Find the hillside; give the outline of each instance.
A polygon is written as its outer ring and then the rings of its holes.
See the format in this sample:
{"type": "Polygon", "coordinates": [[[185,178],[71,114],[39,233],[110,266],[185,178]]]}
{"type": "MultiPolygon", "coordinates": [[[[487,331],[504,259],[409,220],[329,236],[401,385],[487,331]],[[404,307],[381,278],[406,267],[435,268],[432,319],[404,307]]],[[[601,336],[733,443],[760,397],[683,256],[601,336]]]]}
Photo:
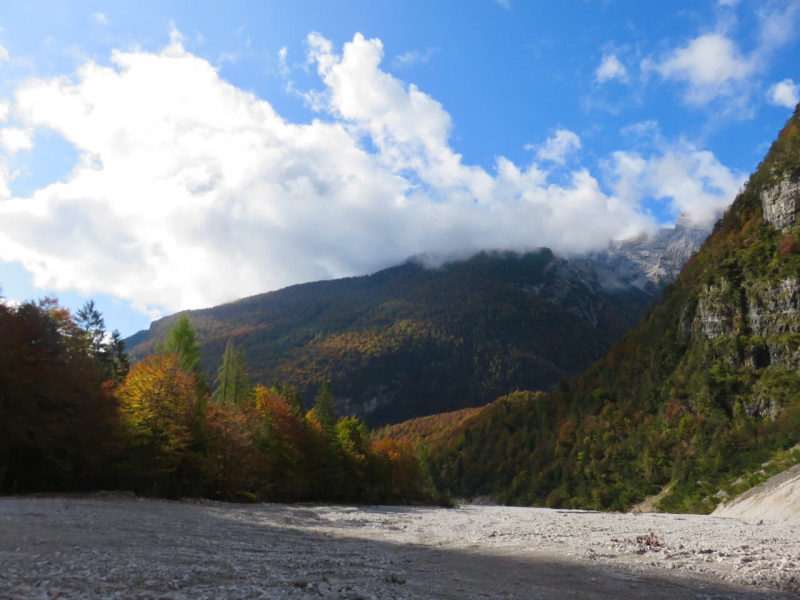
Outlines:
{"type": "MultiPolygon", "coordinates": [[[[611,344],[636,322],[643,307],[651,303],[651,296],[630,285],[608,293],[597,284],[593,273],[544,250],[523,255],[481,253],[469,260],[429,269],[414,261],[367,276],[299,285],[189,314],[203,348],[203,367],[215,374],[228,339],[245,348],[252,378],[258,383],[293,383],[309,403],[321,382],[330,379],[340,413],[363,416],[373,425],[400,421],[407,418],[485,404],[514,389],[550,389],[562,378],[577,373],[602,356],[611,344]]],[[[150,329],[125,341],[134,359],[150,354],[174,321],[175,316],[154,322],[150,329]]]]}
{"type": "Polygon", "coordinates": [[[800,207],[800,112],[798,108],[738,197],[696,255],[686,265],[677,281],[665,289],[662,299],[644,314],[640,324],[615,344],[605,358],[548,395],[518,393],[499,400],[460,423],[445,439],[426,446],[438,485],[464,497],[487,494],[507,503],[622,509],[674,483],[659,505],[662,510],[710,512],[721,499],[740,492],[767,476],[762,464],[790,464],[800,459],[790,448],[800,440],[800,230],[796,218],[800,207]]]}

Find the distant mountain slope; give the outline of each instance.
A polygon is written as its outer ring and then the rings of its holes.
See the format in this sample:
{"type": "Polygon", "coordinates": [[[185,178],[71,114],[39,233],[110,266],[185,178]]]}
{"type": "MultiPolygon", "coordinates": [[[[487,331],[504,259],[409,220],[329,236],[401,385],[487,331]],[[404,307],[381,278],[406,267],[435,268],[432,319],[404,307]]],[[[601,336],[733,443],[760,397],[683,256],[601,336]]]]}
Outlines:
{"type": "MultiPolygon", "coordinates": [[[[565,377],[580,371],[603,355],[611,343],[634,324],[644,307],[652,302],[651,296],[632,286],[604,291],[592,271],[543,250],[523,255],[482,253],[468,260],[429,270],[413,261],[369,276],[304,284],[208,309],[188,312],[202,343],[205,369],[215,374],[228,338],[245,347],[252,377],[257,381],[291,383],[299,387],[308,402],[322,381],[331,380],[340,412],[360,415],[375,425],[438,412],[485,404],[516,388],[549,389],[565,377]]],[[[149,354],[171,325],[175,316],[154,322],[150,329],[125,340],[133,359],[149,354]]]]}
{"type": "Polygon", "coordinates": [[[763,472],[764,461],[790,461],[790,449],[800,438],[800,118],[799,106],[759,167],[697,254],[688,261],[677,281],[665,289],[662,299],[644,314],[640,324],[615,344],[605,358],[548,395],[517,392],[459,421],[447,436],[435,439],[425,432],[426,423],[399,426],[417,440],[434,439],[427,448],[437,484],[460,496],[489,495],[509,503],[621,509],[674,483],[659,505],[662,510],[708,512],[724,497],[731,497],[763,472]]]}

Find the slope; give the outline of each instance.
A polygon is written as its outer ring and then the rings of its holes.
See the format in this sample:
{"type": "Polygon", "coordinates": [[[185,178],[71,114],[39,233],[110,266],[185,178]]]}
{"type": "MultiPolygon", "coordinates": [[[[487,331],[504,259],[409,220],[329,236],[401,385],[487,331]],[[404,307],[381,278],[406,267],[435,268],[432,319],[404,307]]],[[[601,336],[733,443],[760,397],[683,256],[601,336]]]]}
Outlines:
{"type": "MultiPolygon", "coordinates": [[[[675,484],[659,505],[664,510],[710,512],[724,495],[740,489],[740,480],[758,471],[760,465],[800,441],[800,229],[796,221],[800,205],[800,107],[788,122],[759,167],[695,257],[686,264],[678,280],[665,290],[662,300],[645,312],[639,326],[614,345],[606,357],[547,396],[519,393],[499,400],[459,423],[458,430],[426,447],[437,484],[456,494],[467,496],[490,494],[507,503],[622,509],[671,483],[675,484]]],[[[425,439],[418,427],[412,438],[425,439]]]]}
{"type": "MultiPolygon", "coordinates": [[[[308,403],[323,380],[329,380],[336,394],[338,412],[365,417],[373,426],[412,417],[485,404],[514,389],[550,389],[560,380],[583,369],[603,355],[613,341],[633,325],[653,297],[630,285],[609,293],[600,287],[591,270],[554,256],[548,249],[522,255],[482,253],[468,260],[430,269],[414,261],[367,276],[299,285],[189,314],[203,349],[203,364],[208,372],[215,373],[228,338],[246,349],[252,379],[267,384],[288,382],[299,388],[308,403]]],[[[152,353],[177,316],[163,319],[125,341],[134,359],[152,353]]]]}

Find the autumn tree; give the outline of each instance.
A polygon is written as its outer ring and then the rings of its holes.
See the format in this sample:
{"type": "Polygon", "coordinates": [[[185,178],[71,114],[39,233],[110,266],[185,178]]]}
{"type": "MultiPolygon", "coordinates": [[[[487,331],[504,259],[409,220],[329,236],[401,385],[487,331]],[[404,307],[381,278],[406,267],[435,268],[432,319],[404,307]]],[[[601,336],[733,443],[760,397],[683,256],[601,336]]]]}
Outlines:
{"type": "Polygon", "coordinates": [[[178,355],[170,353],[152,356],[133,366],[125,381],[115,393],[120,403],[120,411],[125,431],[125,441],[129,452],[128,469],[140,479],[152,484],[151,493],[157,494],[159,484],[166,481],[169,474],[175,472],[184,458],[191,439],[191,427],[195,411],[196,389],[194,376],[183,368],[185,363],[178,355]]]}
{"type": "Polygon", "coordinates": [[[204,467],[205,476],[210,480],[212,496],[227,500],[255,499],[261,472],[265,472],[265,457],[260,454],[257,444],[260,425],[259,415],[252,405],[239,405],[229,402],[209,404],[205,412],[206,456],[204,467]]]}
{"type": "Polygon", "coordinates": [[[0,305],[0,491],[12,492],[79,489],[103,484],[111,461],[116,424],[116,403],[104,388],[102,366],[88,349],[81,330],[73,316],[54,299],[47,298],[37,303],[27,302],[15,308],[0,305]]]}

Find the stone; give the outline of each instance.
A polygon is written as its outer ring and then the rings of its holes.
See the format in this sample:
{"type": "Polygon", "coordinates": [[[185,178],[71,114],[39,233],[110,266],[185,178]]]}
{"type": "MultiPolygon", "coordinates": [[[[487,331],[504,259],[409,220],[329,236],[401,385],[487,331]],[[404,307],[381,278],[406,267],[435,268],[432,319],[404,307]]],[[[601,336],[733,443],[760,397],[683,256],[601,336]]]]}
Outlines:
{"type": "Polygon", "coordinates": [[[800,210],[800,179],[791,178],[787,177],[774,187],[761,193],[761,197],[764,219],[778,230],[784,230],[796,224],[797,215],[800,210]]]}

